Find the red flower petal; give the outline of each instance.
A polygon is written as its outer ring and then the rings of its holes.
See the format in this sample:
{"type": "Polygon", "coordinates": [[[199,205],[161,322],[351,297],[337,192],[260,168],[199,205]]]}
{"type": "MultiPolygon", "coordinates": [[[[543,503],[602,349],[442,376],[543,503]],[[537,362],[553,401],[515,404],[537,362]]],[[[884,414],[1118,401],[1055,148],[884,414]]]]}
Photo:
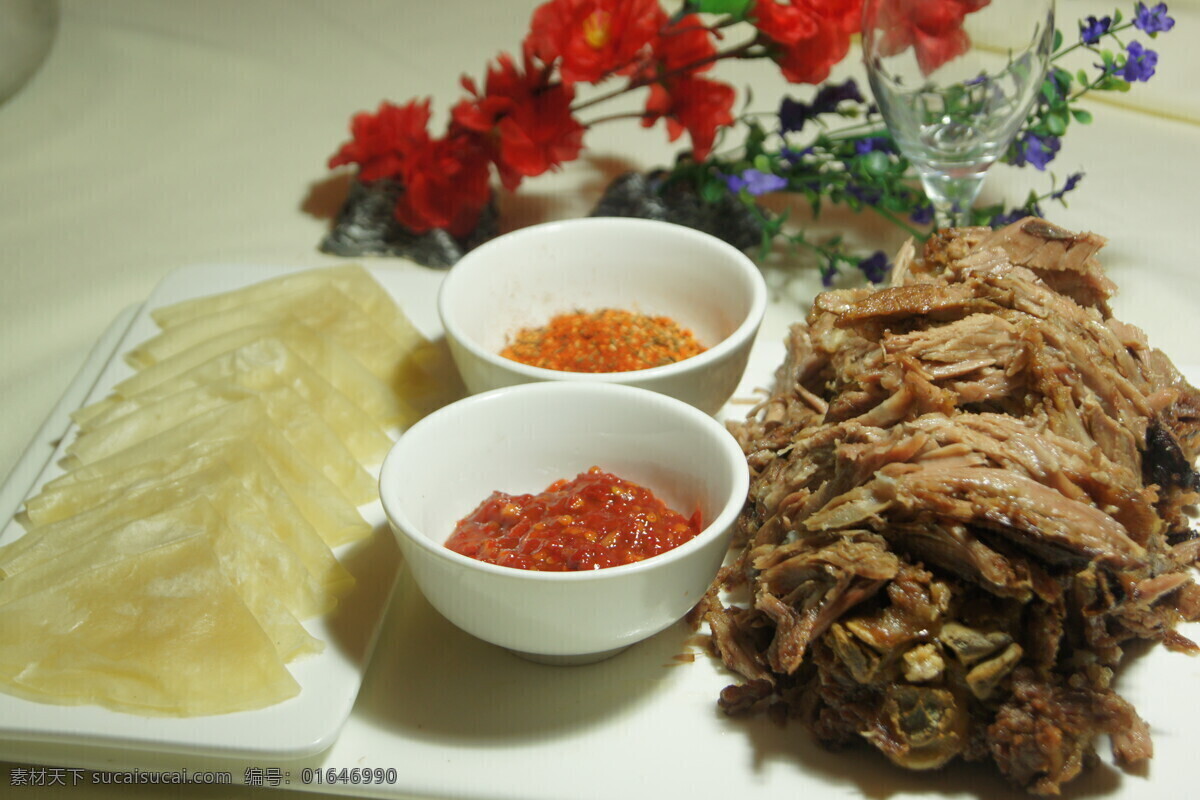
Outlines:
{"type": "Polygon", "coordinates": [[[815,35],[781,51],[775,58],[783,75],[789,82],[818,84],[827,79],[833,66],[842,60],[848,52],[850,40],[849,35],[842,31],[837,24],[828,20],[822,20],[815,35]]]}
{"type": "Polygon", "coordinates": [[[330,168],[351,164],[359,164],[362,180],[371,180],[395,176],[413,149],[421,146],[429,140],[427,126],[430,115],[430,100],[420,101],[414,100],[403,106],[383,102],[376,113],[361,112],[353,117],[351,127],[352,139],[342,145],[338,152],[328,160],[330,168]]]}
{"type": "Polygon", "coordinates": [[[497,160],[502,172],[527,177],[539,175],[577,157],[583,146],[584,126],[571,116],[570,107],[573,95],[560,85],[541,93],[516,107],[512,113],[500,121],[497,127],[499,135],[499,156],[497,160]]]}
{"type": "Polygon", "coordinates": [[[949,61],[966,52],[970,47],[970,40],[963,28],[966,15],[988,5],[989,0],[902,0],[883,9],[892,13],[881,15],[877,23],[880,37],[878,52],[884,56],[896,55],[911,46],[920,68],[926,76],[949,61]]]}
{"type": "Polygon", "coordinates": [[[943,65],[969,50],[971,42],[967,33],[960,29],[950,30],[938,36],[929,35],[920,30],[914,32],[914,43],[916,59],[923,75],[929,75],[943,65]]]}
{"type": "Polygon", "coordinates": [[[704,160],[710,152],[718,129],[733,124],[732,106],[736,98],[736,91],[726,84],[703,78],[687,76],[667,82],[666,86],[659,84],[652,86],[643,121],[644,126],[649,127],[661,118],[667,118],[668,138],[674,142],[686,129],[692,141],[693,158],[698,161],[704,160]]]}
{"type": "Polygon", "coordinates": [[[428,142],[415,157],[407,160],[402,178],[404,189],[396,208],[396,218],[413,232],[422,233],[435,228],[445,229],[455,236],[467,235],[477,224],[481,213],[490,198],[490,173],[488,160],[478,142],[469,136],[457,135],[428,142]]]}
{"type": "Polygon", "coordinates": [[[488,155],[497,166],[503,185],[510,190],[516,188],[524,178],[541,174],[577,157],[582,148],[582,139],[585,127],[570,114],[575,92],[565,86],[548,83],[548,72],[536,68],[527,54],[523,69],[508,55],[502,54],[488,71],[484,94],[461,102],[451,111],[454,126],[479,134],[488,155]]]}
{"type": "Polygon", "coordinates": [[[755,27],[772,40],[785,45],[794,45],[802,40],[809,39],[816,35],[818,25],[815,14],[802,4],[782,4],[774,0],[756,0],[752,16],[755,27]]]}
{"type": "Polygon", "coordinates": [[[710,60],[717,52],[713,34],[697,14],[689,14],[673,22],[663,29],[655,44],[654,59],[660,65],[663,72],[672,73],[697,64],[701,64],[693,72],[705,71],[713,66],[710,60]]]}

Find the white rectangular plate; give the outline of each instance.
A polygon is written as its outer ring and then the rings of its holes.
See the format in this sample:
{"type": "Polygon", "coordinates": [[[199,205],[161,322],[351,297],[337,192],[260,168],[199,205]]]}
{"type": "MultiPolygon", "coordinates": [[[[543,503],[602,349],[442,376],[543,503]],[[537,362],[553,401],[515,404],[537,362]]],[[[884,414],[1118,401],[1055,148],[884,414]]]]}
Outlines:
{"type": "MultiPolygon", "coordinates": [[[[377,501],[360,509],[375,531],[368,540],[340,548],[336,553],[356,579],[355,587],[334,612],[306,623],[306,628],[326,645],[320,654],[299,660],[289,666],[302,688],[297,697],[265,709],[225,715],[182,719],[134,716],[89,706],[63,706],[34,703],[0,693],[0,738],[248,758],[297,758],[325,750],[336,738],[354,704],[395,580],[400,556],[377,501]]],[[[121,356],[135,345],[159,331],[149,314],[155,308],[192,297],[216,293],[259,281],[289,270],[274,267],[238,265],[200,265],[172,272],[158,285],[144,306],[123,313],[97,345],[83,370],[10,477],[0,498],[9,504],[0,508],[7,524],[0,533],[0,545],[19,538],[24,531],[11,517],[24,499],[62,471],[57,464],[75,432],[66,416],[77,407],[103,398],[117,382],[134,373],[121,356]]],[[[398,299],[417,291],[424,300],[430,293],[417,272],[376,272],[381,283],[398,299]]]]}

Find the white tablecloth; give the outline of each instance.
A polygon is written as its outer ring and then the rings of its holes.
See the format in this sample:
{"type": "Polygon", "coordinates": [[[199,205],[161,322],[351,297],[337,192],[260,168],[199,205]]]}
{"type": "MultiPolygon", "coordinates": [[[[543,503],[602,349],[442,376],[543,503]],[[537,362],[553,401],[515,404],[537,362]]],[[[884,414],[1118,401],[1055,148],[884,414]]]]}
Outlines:
{"type": "MultiPolygon", "coordinates": [[[[388,100],[432,96],[439,128],[449,107],[461,94],[459,75],[482,77],[485,63],[501,50],[514,51],[527,26],[532,0],[349,1],[227,0],[156,2],[152,0],[62,1],[60,31],[48,60],[30,83],[0,108],[0,250],[4,280],[0,303],[0,475],[11,469],[110,321],[145,298],[164,274],[183,265],[218,261],[314,266],[337,261],[316,250],[345,189],[345,176],[327,172],[324,162],[346,137],[350,114],[388,100]]],[[[1096,120],[1088,129],[1073,129],[1053,169],[1060,178],[1080,170],[1087,176],[1066,210],[1050,206],[1051,218],[1068,227],[1094,230],[1112,239],[1102,258],[1122,291],[1115,304],[1118,317],[1139,325],[1181,365],[1200,365],[1200,300],[1195,253],[1199,243],[1195,196],[1200,183],[1200,2],[1175,0],[1176,30],[1150,45],[1160,52],[1159,75],[1116,103],[1093,104],[1096,120]]],[[[661,128],[647,131],[623,121],[588,133],[588,156],[501,199],[505,227],[586,213],[610,177],[627,168],[667,163],[674,153],[661,128]]],[[[318,761],[326,767],[386,766],[403,741],[387,724],[396,687],[385,672],[405,663],[393,644],[405,612],[394,607],[359,705],[337,744],[318,761]]],[[[777,337],[819,287],[813,268],[780,262],[767,268],[777,294],[763,337],[777,337]]],[[[30,762],[70,767],[77,754],[36,745],[0,741],[0,794],[7,794],[12,771],[30,762]]],[[[739,64],[718,73],[741,87],[752,83],[757,106],[771,108],[786,88],[765,64],[739,64]]],[[[895,247],[899,238],[868,218],[834,212],[820,223],[868,246],[895,247]]],[[[1044,177],[1031,171],[997,170],[984,193],[1021,196],[1044,177]]],[[[1107,4],[1063,0],[1059,19],[1112,12],[1107,4]]],[[[713,765],[675,766],[681,790],[707,797],[693,778],[713,765]]],[[[62,797],[129,797],[125,787],[63,788],[62,797]]],[[[786,781],[772,774],[758,790],[787,793],[786,781]]],[[[449,744],[444,752],[449,769],[469,769],[449,744]]],[[[187,796],[231,797],[230,790],[193,788],[187,796]]],[[[282,798],[281,790],[246,789],[245,796],[282,798]]],[[[496,796],[521,796],[519,787],[496,786],[496,796]]],[[[389,259],[389,268],[422,270],[411,264],[389,259]]],[[[714,697],[701,694],[695,701],[709,711],[714,697]]],[[[560,701],[568,690],[546,677],[560,701]]],[[[564,785],[561,796],[591,796],[564,785]]],[[[160,796],[161,787],[141,787],[144,796],[160,796]]],[[[401,590],[396,603],[419,601],[401,590]]],[[[53,796],[57,790],[44,787],[33,796],[53,796]]],[[[571,729],[541,735],[576,736],[571,729]]],[[[502,752],[504,739],[487,740],[502,752]]]]}

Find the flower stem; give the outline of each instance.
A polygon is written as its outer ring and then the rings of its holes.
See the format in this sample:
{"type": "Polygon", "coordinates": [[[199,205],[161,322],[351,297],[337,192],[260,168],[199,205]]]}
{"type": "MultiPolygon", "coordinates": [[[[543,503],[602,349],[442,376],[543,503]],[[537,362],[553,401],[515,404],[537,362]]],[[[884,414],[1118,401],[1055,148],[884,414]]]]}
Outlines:
{"type": "Polygon", "coordinates": [[[706,66],[727,58],[746,58],[756,42],[752,40],[731,49],[719,52],[652,77],[636,77],[623,87],[576,104],[571,108],[572,112],[578,112],[595,105],[605,102],[642,87],[663,82],[682,75],[686,75],[706,66]]]}
{"type": "Polygon", "coordinates": [[[869,207],[876,213],[893,224],[905,231],[915,239],[920,242],[924,242],[930,234],[919,230],[892,212],[880,207],[877,204],[869,207]]]}
{"type": "MultiPolygon", "coordinates": [[[[1096,51],[1095,42],[1091,43],[1085,42],[1081,39],[1065,49],[1053,54],[1051,58],[1052,62],[1057,61],[1072,52],[1081,48],[1085,48],[1094,52],[1096,51]]],[[[1128,21],[1123,24],[1105,31],[1100,38],[1104,36],[1115,36],[1119,33],[1134,27],[1132,21],[1128,21]]]]}
{"type": "Polygon", "coordinates": [[[615,121],[626,119],[644,119],[651,115],[638,111],[615,113],[593,119],[585,123],[585,127],[589,128],[595,125],[615,121]]]}

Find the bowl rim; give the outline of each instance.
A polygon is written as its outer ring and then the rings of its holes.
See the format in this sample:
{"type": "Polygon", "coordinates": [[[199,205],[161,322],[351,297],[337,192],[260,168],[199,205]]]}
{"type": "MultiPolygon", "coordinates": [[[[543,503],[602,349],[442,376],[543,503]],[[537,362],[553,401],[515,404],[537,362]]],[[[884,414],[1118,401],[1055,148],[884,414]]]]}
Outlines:
{"type": "Polygon", "coordinates": [[[646,389],[619,384],[601,383],[538,382],[502,387],[469,396],[436,410],[412,425],[392,446],[382,462],[379,477],[379,494],[384,513],[394,533],[435,557],[471,570],[477,570],[503,578],[558,583],[617,580],[623,577],[654,569],[685,558],[691,552],[702,548],[732,526],[743,508],[749,490],[750,474],[741,446],[720,421],[681,400],[646,389]],[[734,480],[729,495],[714,518],[707,521],[695,537],[672,549],[637,562],[587,571],[538,571],[492,564],[455,552],[422,534],[410,532],[419,529],[408,516],[390,488],[397,483],[391,478],[398,468],[399,454],[404,452],[402,442],[409,431],[437,423],[443,418],[468,411],[476,406],[501,401],[508,395],[540,394],[588,393],[611,394],[654,404],[689,419],[702,429],[708,430],[734,466],[741,464],[745,470],[734,470],[734,480]]]}
{"type": "Polygon", "coordinates": [[[764,318],[768,299],[766,281],[759,267],[743,252],[716,236],[678,223],[630,217],[583,217],[539,223],[511,231],[488,241],[470,251],[448,271],[438,290],[437,308],[440,321],[447,337],[489,364],[507,369],[533,380],[602,381],[613,383],[650,380],[694,369],[701,369],[726,357],[754,337],[764,318]],[[732,332],[703,352],[673,363],[644,369],[606,372],[576,372],[531,366],[502,356],[482,347],[474,338],[465,335],[450,307],[450,293],[480,258],[479,254],[517,239],[543,235],[548,230],[579,227],[596,227],[602,225],[665,230],[674,235],[706,243],[729,255],[750,288],[750,309],[732,332]],[[465,263],[467,270],[459,269],[465,263]]]}

